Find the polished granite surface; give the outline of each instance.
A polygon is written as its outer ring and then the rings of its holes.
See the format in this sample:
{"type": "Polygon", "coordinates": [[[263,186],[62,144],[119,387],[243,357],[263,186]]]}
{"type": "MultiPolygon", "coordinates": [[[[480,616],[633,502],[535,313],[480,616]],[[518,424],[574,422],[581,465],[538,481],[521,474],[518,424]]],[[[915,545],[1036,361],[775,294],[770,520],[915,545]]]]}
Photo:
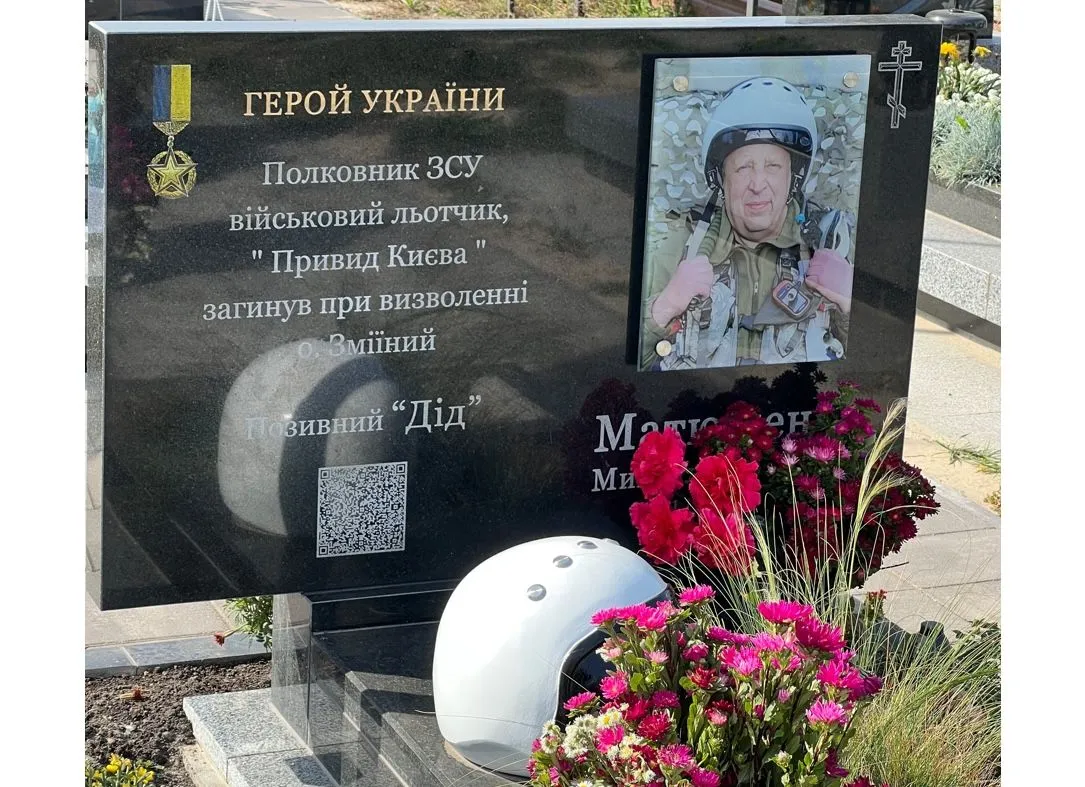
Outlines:
{"type": "Polygon", "coordinates": [[[882,404],[907,394],[939,30],[917,19],[873,17],[796,23],[706,20],[497,25],[326,25],[293,31],[282,25],[135,26],[116,23],[91,32],[95,77],[105,89],[104,155],[90,180],[103,185],[105,200],[90,200],[89,424],[101,424],[102,471],[101,587],[93,590],[102,609],[261,594],[454,581],[488,555],[538,536],[576,532],[635,544],[627,513],[636,491],[622,486],[636,437],[665,421],[679,421],[683,434],[741,396],[796,424],[812,404],[817,380],[853,379],[882,404]],[[640,373],[635,364],[646,169],[643,87],[655,57],[856,53],[870,58],[851,332],[845,360],[818,364],[640,373]],[[441,89],[453,81],[461,88],[505,88],[502,111],[390,112],[377,90],[441,89]],[[172,144],[192,160],[163,170],[168,138],[156,125],[155,66],[191,65],[190,118],[172,144]],[[499,204],[481,220],[392,221],[399,208],[499,204]],[[920,68],[903,75],[902,118],[893,108],[893,50],[906,39],[920,68]],[[356,181],[353,167],[417,163],[419,179],[395,179],[392,168],[356,181]],[[352,114],[315,111],[337,85],[350,85],[352,114]],[[364,341],[405,336],[417,350],[364,353],[364,341]],[[390,265],[403,247],[439,264],[445,248],[460,264],[390,265]],[[380,208],[384,221],[335,227],[338,210],[349,217],[380,208]],[[442,177],[425,177],[433,156],[449,164],[442,177]],[[467,292],[471,303],[449,308],[440,298],[467,292]],[[310,167],[322,183],[289,183],[310,167]],[[366,89],[382,103],[366,114],[366,89]],[[291,228],[289,216],[307,216],[306,225],[291,228]],[[280,104],[251,96],[279,92],[280,104]]]}

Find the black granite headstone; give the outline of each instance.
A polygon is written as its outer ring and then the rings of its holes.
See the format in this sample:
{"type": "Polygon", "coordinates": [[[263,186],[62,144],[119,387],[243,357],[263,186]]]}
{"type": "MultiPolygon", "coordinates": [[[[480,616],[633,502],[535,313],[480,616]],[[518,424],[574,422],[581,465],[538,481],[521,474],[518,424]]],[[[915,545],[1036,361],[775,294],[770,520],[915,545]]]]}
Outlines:
{"type": "Polygon", "coordinates": [[[455,582],[482,559],[514,544],[546,535],[584,533],[636,545],[627,510],[635,498],[627,471],[640,435],[671,421],[685,438],[739,396],[765,407],[782,428],[798,428],[812,407],[816,383],[851,379],[882,404],[907,394],[937,68],[939,27],[915,16],[844,18],[399,23],[93,24],[90,45],[105,107],[92,116],[88,207],[91,244],[88,346],[93,424],[102,423],[101,587],[91,589],[103,609],[248,595],[455,582]],[[706,194],[698,145],[714,104],[741,79],[777,77],[803,93],[817,118],[817,148],[808,194],[856,218],[849,245],[855,285],[843,358],[658,371],[643,305],[688,213],[706,194]]]}

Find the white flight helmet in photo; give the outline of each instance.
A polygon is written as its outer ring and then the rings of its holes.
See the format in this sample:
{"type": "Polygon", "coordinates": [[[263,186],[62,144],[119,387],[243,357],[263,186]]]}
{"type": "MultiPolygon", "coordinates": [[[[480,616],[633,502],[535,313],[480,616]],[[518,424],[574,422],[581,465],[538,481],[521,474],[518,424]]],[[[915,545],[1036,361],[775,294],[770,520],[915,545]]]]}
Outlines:
{"type": "Polygon", "coordinates": [[[714,109],[702,139],[702,158],[705,178],[711,189],[723,192],[722,166],[727,155],[734,150],[747,144],[772,143],[786,148],[792,156],[792,197],[800,193],[811,168],[814,153],[818,148],[817,129],[813,111],[798,88],[781,79],[770,77],[757,77],[739,83],[725,93],[714,109]]]}
{"type": "Polygon", "coordinates": [[[524,777],[532,746],[546,722],[563,717],[562,704],[573,694],[596,689],[608,666],[596,652],[605,637],[589,620],[600,609],[644,603],[667,597],[667,585],[642,557],[612,541],[582,536],[560,536],[523,543],[492,556],[470,572],[454,590],[440,620],[435,647],[432,684],[436,716],[442,736],[460,755],[480,766],[524,777]]]}

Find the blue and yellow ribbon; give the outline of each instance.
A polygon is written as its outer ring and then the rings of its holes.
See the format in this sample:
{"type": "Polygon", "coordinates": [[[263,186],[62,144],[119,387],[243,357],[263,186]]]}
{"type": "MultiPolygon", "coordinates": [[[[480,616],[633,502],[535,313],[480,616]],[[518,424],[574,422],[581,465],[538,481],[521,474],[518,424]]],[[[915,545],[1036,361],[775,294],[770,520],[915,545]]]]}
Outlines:
{"type": "Polygon", "coordinates": [[[158,65],[154,67],[153,84],[153,125],[167,135],[175,135],[185,128],[191,120],[191,65],[158,65]]]}

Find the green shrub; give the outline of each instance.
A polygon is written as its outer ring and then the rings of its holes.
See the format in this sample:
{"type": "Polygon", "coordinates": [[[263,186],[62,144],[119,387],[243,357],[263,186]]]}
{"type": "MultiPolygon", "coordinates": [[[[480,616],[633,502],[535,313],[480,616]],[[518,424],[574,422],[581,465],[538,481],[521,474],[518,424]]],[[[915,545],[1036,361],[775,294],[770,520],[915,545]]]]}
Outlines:
{"type": "Polygon", "coordinates": [[[269,652],[272,648],[273,620],[273,596],[268,595],[226,599],[226,606],[238,627],[224,634],[216,634],[215,639],[221,646],[227,637],[239,632],[245,634],[265,647],[269,652]]]}
{"type": "Polygon", "coordinates": [[[930,169],[933,175],[939,180],[949,185],[968,183],[988,185],[1001,183],[1001,104],[996,101],[977,103],[949,100],[936,102],[930,169]]]}
{"type": "Polygon", "coordinates": [[[133,761],[127,758],[123,758],[116,754],[111,754],[108,763],[100,764],[92,763],[89,759],[85,763],[85,787],[143,787],[154,784],[155,775],[150,762],[143,760],[133,761]]]}

